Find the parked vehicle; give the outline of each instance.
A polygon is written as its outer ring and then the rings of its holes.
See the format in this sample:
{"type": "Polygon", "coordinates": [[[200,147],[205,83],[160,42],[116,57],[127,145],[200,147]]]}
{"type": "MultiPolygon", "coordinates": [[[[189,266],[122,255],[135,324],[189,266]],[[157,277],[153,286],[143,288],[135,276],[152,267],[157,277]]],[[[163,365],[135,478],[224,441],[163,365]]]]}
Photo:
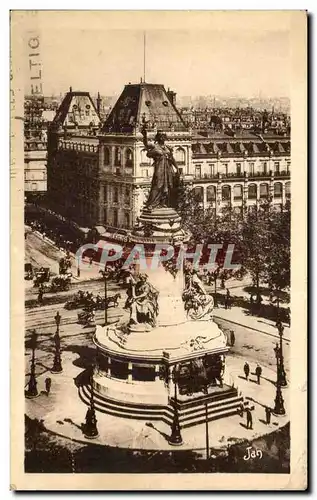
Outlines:
{"type": "Polygon", "coordinates": [[[88,325],[93,322],[94,322],[95,318],[95,315],[94,310],[89,308],[79,313],[78,314],[78,322],[79,324],[88,325]]]}
{"type": "Polygon", "coordinates": [[[37,287],[45,282],[49,282],[50,278],[50,268],[46,268],[42,267],[37,271],[35,272],[34,283],[34,287],[37,287]]]}
{"type": "Polygon", "coordinates": [[[31,263],[26,263],[24,269],[24,277],[26,280],[30,280],[33,279],[34,273],[33,267],[31,263]]]}
{"type": "Polygon", "coordinates": [[[69,290],[71,282],[71,274],[67,274],[65,275],[60,275],[53,278],[51,283],[50,284],[50,291],[52,292],[65,291],[69,290]]]}

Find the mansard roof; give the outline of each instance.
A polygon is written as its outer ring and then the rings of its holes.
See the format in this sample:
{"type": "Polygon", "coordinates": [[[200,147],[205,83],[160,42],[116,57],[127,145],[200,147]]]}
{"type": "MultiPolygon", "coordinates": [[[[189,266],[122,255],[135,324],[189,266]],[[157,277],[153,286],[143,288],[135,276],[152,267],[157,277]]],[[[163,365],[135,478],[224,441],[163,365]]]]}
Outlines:
{"type": "Polygon", "coordinates": [[[99,127],[100,123],[100,118],[96,108],[90,96],[89,92],[75,91],[70,90],[65,96],[60,106],[57,111],[53,121],[54,125],[70,128],[80,128],[99,127]]]}
{"type": "Polygon", "coordinates": [[[105,122],[102,128],[102,132],[107,133],[132,133],[137,127],[141,127],[145,121],[149,130],[154,129],[162,130],[166,132],[171,131],[187,131],[188,128],[175,105],[169,97],[163,85],[159,84],[139,83],[141,84],[129,84],[125,86],[123,91],[105,122]]]}

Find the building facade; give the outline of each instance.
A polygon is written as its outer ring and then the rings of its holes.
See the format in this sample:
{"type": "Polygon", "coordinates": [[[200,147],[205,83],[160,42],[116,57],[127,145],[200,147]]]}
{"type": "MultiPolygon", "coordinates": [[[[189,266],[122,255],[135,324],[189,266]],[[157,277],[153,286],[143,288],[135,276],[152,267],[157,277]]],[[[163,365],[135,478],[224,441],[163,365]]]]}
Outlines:
{"type": "Polygon", "coordinates": [[[90,105],[98,119],[98,113],[88,93],[68,93],[61,105],[49,131],[48,148],[48,197],[50,208],[83,227],[99,226],[115,229],[131,229],[137,220],[149,192],[153,171],[152,161],[147,156],[141,131],[146,124],[149,140],[153,140],[158,130],[164,131],[185,182],[194,189],[198,199],[205,208],[210,207],[218,214],[224,206],[232,205],[237,211],[249,206],[254,206],[270,196],[278,209],[290,198],[290,140],[288,136],[257,135],[247,130],[237,132],[213,131],[201,135],[191,129],[185,122],[175,106],[175,93],[165,89],[163,85],[142,83],[127,85],[104,123],[97,119],[87,121],[85,113],[90,105]],[[81,97],[82,121],[76,107],[77,118],[68,119],[72,113],[75,96],[81,97]]]}

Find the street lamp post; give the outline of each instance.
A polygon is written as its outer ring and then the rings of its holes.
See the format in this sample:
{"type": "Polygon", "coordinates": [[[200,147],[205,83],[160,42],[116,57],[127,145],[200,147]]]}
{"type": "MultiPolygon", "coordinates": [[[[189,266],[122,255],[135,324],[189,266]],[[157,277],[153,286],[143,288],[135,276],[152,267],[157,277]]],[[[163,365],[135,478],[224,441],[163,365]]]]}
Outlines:
{"type": "Polygon", "coordinates": [[[279,359],[277,376],[280,387],[285,387],[287,386],[287,382],[286,377],[284,366],[283,347],[283,336],[284,328],[281,321],[279,319],[276,324],[276,326],[278,330],[280,342],[279,349],[279,359]]]}
{"type": "Polygon", "coordinates": [[[35,351],[37,344],[37,334],[35,330],[33,330],[31,336],[31,343],[32,354],[31,361],[30,378],[28,383],[28,387],[26,393],[26,397],[31,399],[37,397],[39,394],[37,388],[37,384],[35,372],[35,351]]]}
{"type": "Polygon", "coordinates": [[[107,281],[109,277],[109,275],[106,269],[104,271],[100,271],[101,275],[102,274],[104,281],[104,295],[105,307],[104,311],[105,327],[108,323],[107,304],[107,281]]]}
{"type": "Polygon", "coordinates": [[[281,359],[280,356],[280,349],[276,343],[276,347],[274,349],[276,357],[277,365],[277,376],[276,389],[275,404],[274,408],[273,413],[277,415],[285,415],[284,401],[283,399],[280,382],[279,378],[280,364],[281,359]]]}
{"type": "Polygon", "coordinates": [[[99,434],[97,426],[97,422],[94,404],[93,380],[94,366],[94,365],[93,364],[91,368],[90,379],[90,384],[91,388],[90,395],[90,405],[86,413],[84,430],[84,434],[86,438],[92,439],[96,438],[100,435],[99,434]]]}
{"type": "Polygon", "coordinates": [[[54,360],[53,366],[51,370],[51,373],[56,373],[54,374],[61,373],[63,370],[61,360],[60,338],[59,331],[61,317],[58,311],[54,318],[55,319],[56,327],[56,332],[54,336],[55,347],[54,360]]]}
{"type": "Polygon", "coordinates": [[[178,405],[177,394],[177,374],[176,365],[173,370],[172,377],[174,384],[174,412],[172,425],[171,430],[172,430],[171,435],[168,441],[169,444],[175,446],[179,446],[183,444],[183,440],[181,435],[179,419],[178,410],[177,403],[178,405]]]}

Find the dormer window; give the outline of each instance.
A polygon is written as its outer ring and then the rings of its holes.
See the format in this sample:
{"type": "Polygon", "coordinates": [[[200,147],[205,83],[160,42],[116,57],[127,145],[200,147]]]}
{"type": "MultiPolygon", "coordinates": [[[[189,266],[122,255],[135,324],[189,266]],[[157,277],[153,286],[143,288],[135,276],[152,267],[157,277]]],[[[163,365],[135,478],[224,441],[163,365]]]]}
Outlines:
{"type": "Polygon", "coordinates": [[[163,101],[163,105],[166,107],[168,107],[168,101],[164,100],[166,101],[163,101]]]}
{"type": "Polygon", "coordinates": [[[148,100],[146,101],[145,102],[146,106],[150,107],[151,106],[151,102],[152,101],[148,100]]]}

